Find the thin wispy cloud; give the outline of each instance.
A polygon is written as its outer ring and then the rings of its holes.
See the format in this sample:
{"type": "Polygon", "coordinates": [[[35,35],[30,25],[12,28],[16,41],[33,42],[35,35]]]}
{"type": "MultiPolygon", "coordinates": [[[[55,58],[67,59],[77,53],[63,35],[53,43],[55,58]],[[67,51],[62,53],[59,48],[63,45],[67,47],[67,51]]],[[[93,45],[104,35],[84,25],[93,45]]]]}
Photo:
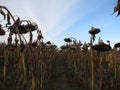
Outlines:
{"type": "Polygon", "coordinates": [[[27,2],[29,1],[24,1],[22,2],[24,9],[24,10],[27,14],[28,16],[29,14],[29,18],[33,20],[37,23],[38,23],[40,27],[42,30],[43,34],[45,37],[46,38],[52,40],[56,35],[60,35],[58,34],[62,32],[67,28],[69,27],[77,20],[73,19],[70,19],[66,21],[64,21],[65,17],[67,17],[71,10],[74,6],[75,5],[76,5],[78,1],[76,0],[70,0],[68,3],[68,0],[64,1],[66,0],[50,0],[52,1],[46,0],[42,0],[32,3],[27,2]]]}
{"type": "Polygon", "coordinates": [[[67,1],[63,0],[50,0],[52,1],[46,0],[41,0],[33,3],[31,3],[27,1],[22,1],[22,5],[24,9],[24,11],[29,18],[29,19],[33,20],[37,23],[38,23],[40,27],[42,30],[42,32],[45,37],[46,38],[52,40],[53,38],[54,37],[60,33],[61,32],[62,32],[76,21],[76,20],[73,19],[73,20],[64,21],[64,18],[67,17],[68,13],[70,12],[72,8],[78,1],[76,0],[70,0],[68,3],[68,0],[67,1]],[[62,21],[63,23],[64,24],[59,25],[62,21]],[[57,29],[56,31],[56,27],[58,27],[57,29]]]}

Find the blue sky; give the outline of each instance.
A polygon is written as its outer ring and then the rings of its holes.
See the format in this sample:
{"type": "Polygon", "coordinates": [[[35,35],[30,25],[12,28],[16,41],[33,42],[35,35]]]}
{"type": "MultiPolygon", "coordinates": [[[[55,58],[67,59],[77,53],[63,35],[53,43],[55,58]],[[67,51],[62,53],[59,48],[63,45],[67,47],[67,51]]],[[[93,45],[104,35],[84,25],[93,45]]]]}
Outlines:
{"type": "MultiPolygon", "coordinates": [[[[59,46],[64,44],[64,40],[63,39],[67,37],[73,37],[77,39],[77,40],[81,40],[81,42],[89,42],[90,36],[88,33],[88,32],[91,28],[93,26],[101,29],[101,31],[96,37],[96,42],[99,40],[97,40],[100,36],[106,43],[106,40],[110,40],[112,45],[116,43],[116,42],[120,42],[119,38],[120,22],[120,17],[116,17],[117,14],[112,15],[114,6],[117,4],[117,0],[18,0],[1,0],[0,3],[0,5],[4,5],[5,6],[10,10],[13,15],[17,15],[22,19],[31,20],[32,22],[36,22],[41,30],[44,37],[44,41],[48,41],[49,40],[53,43],[59,46]]],[[[4,41],[7,39],[7,35],[3,37],[0,37],[0,41],[4,41]]],[[[35,32],[34,33],[34,38],[35,40],[37,36],[35,32]]],[[[28,35],[25,35],[27,39],[29,39],[28,35]]]]}

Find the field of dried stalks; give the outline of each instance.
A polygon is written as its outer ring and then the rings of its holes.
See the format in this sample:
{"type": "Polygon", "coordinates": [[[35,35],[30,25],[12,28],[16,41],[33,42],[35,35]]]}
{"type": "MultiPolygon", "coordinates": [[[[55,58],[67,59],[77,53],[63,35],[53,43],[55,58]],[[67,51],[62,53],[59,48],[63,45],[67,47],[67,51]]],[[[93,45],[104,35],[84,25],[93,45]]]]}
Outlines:
{"type": "Polygon", "coordinates": [[[99,30],[101,29],[92,27],[89,31],[90,36],[90,42],[86,43],[87,42],[83,43],[79,40],[77,40],[73,38],[65,38],[64,40],[66,43],[59,48],[55,45],[50,42],[51,41],[45,42],[43,41],[43,37],[41,31],[38,27],[37,24],[27,20],[22,20],[18,17],[16,21],[10,12],[6,7],[2,6],[0,6],[0,13],[2,17],[3,15],[3,22],[5,23],[0,23],[0,36],[5,34],[5,30],[9,31],[8,43],[0,43],[0,90],[119,90],[120,88],[120,43],[115,44],[113,48],[110,45],[110,41],[106,41],[108,42],[108,44],[104,43],[100,37],[98,44],[94,44],[95,39],[96,35],[101,31],[99,30]],[[38,35],[37,40],[33,41],[33,36],[32,32],[36,30],[38,35]],[[30,37],[28,42],[27,43],[26,38],[22,35],[28,33],[29,33],[30,37]],[[15,34],[15,38],[11,37],[15,34]]]}

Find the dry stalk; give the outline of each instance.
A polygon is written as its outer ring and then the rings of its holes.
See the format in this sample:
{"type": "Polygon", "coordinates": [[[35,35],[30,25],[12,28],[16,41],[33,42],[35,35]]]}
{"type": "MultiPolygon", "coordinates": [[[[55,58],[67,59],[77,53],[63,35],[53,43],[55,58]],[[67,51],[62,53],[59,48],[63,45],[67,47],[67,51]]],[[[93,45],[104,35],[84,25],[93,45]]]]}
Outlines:
{"type": "Polygon", "coordinates": [[[91,90],[94,90],[94,63],[93,58],[92,49],[90,50],[91,60],[91,90]]]}
{"type": "Polygon", "coordinates": [[[7,57],[6,52],[5,45],[3,46],[4,50],[4,66],[3,71],[4,83],[4,90],[6,90],[6,78],[7,66],[7,57]]]}

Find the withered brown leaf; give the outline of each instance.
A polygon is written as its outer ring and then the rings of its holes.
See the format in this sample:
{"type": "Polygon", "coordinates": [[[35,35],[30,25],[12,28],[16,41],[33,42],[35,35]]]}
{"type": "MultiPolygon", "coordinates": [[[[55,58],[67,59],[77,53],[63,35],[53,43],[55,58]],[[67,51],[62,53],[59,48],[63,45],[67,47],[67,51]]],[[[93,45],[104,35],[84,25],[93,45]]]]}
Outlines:
{"type": "Polygon", "coordinates": [[[6,18],[6,15],[4,11],[1,9],[0,12],[1,15],[3,15],[5,21],[6,18]]]}
{"type": "Polygon", "coordinates": [[[10,25],[11,25],[10,18],[10,16],[8,12],[7,15],[7,24],[10,25]]]}

